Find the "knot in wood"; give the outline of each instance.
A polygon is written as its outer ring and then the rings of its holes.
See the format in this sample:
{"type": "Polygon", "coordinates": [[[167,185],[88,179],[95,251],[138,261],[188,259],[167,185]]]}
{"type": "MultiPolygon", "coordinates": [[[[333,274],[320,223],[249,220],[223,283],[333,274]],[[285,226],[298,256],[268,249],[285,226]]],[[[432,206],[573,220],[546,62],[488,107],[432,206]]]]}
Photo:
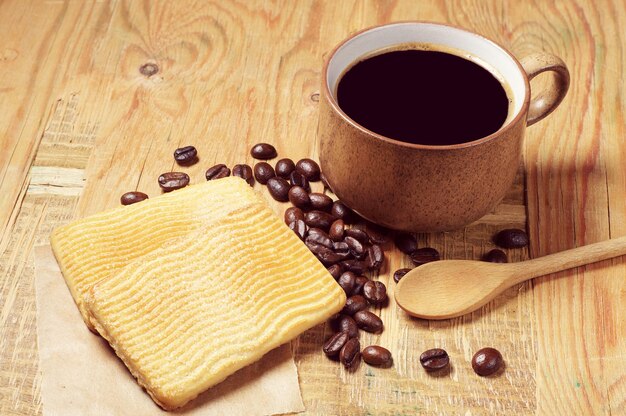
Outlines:
{"type": "Polygon", "coordinates": [[[147,77],[148,77],[152,76],[159,72],[159,68],[156,64],[152,63],[146,63],[142,65],[141,65],[139,69],[139,72],[143,75],[147,77]]]}

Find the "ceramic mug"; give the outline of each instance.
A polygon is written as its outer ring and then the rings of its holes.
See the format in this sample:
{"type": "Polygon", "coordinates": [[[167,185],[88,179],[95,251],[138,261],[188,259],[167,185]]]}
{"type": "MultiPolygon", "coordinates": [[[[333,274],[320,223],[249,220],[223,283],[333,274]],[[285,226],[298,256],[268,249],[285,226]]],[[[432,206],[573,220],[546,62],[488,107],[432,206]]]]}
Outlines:
{"type": "Polygon", "coordinates": [[[422,22],[400,22],[367,29],[355,34],[338,45],[329,55],[324,64],[320,103],[319,134],[321,167],[332,190],[345,204],[367,219],[389,228],[419,232],[447,231],[461,228],[488,213],[503,197],[514,181],[521,159],[525,128],[544,118],[557,107],[566,94],[569,84],[569,72],[561,59],[546,53],[537,53],[519,61],[509,52],[495,43],[477,34],[446,25],[422,22]],[[453,145],[424,145],[408,143],[379,135],[354,122],[338,105],[336,91],[341,76],[352,66],[367,56],[407,43],[429,45],[431,49],[456,50],[491,71],[507,88],[512,100],[507,118],[502,127],[492,134],[476,140],[453,145]],[[546,70],[555,74],[550,86],[531,97],[530,80],[546,70]]]}

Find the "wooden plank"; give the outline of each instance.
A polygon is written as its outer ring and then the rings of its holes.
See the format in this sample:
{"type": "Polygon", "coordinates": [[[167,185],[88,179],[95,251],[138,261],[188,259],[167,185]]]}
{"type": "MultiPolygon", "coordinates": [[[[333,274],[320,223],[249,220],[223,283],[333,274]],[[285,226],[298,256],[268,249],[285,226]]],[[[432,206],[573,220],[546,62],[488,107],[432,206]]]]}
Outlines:
{"type": "Polygon", "coordinates": [[[5,415],[39,414],[41,410],[40,391],[40,372],[38,368],[36,329],[36,319],[32,248],[37,245],[49,244],[49,236],[53,228],[68,222],[72,218],[83,181],[69,180],[81,176],[88,159],[79,157],[84,153],[86,143],[93,142],[93,137],[67,134],[65,126],[74,125],[76,119],[71,100],[55,102],[52,118],[42,138],[40,152],[33,163],[33,167],[18,200],[19,209],[13,210],[16,214],[9,222],[6,244],[0,248],[0,414],[5,415]],[[55,168],[57,175],[46,175],[45,187],[42,179],[43,172],[55,168]],[[83,146],[72,145],[78,140],[83,142],[83,146]],[[69,159],[73,168],[66,168],[69,159]],[[64,147],[64,152],[58,152],[58,147],[64,147]],[[82,165],[75,161],[82,160],[82,165]]]}
{"type": "Polygon", "coordinates": [[[52,69],[63,56],[54,50],[57,31],[64,15],[64,5],[59,3],[35,4],[37,2],[14,0],[0,3],[0,37],[3,41],[0,47],[0,106],[3,110],[0,116],[0,196],[0,243],[6,236],[5,231],[13,211],[18,207],[19,193],[24,184],[31,162],[35,155],[43,127],[47,120],[55,73],[52,69]]]}
{"type": "MultiPolygon", "coordinates": [[[[558,54],[569,64],[572,76],[572,88],[562,107],[547,120],[529,129],[526,150],[528,173],[529,222],[532,241],[532,257],[539,256],[626,234],[624,197],[626,190],[626,148],[624,144],[625,106],[623,95],[626,91],[622,74],[626,63],[624,43],[620,35],[626,22],[624,2],[607,2],[579,5],[563,3],[554,6],[539,2],[530,6],[536,17],[536,24],[554,35],[542,39],[541,48],[558,54]]],[[[537,408],[541,414],[621,414],[626,412],[626,326],[624,318],[626,313],[626,266],[622,258],[536,280],[533,287],[538,338],[537,371],[537,408]]]]}

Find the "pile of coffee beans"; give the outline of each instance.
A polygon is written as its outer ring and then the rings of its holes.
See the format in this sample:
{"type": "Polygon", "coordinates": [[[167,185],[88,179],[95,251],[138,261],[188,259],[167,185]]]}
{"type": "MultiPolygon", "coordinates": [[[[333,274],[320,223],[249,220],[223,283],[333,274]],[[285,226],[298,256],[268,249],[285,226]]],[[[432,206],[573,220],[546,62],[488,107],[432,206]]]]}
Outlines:
{"type": "Polygon", "coordinates": [[[385,258],[382,246],[387,240],[386,231],[364,221],[340,201],[334,201],[329,195],[311,191],[311,182],[324,180],[324,187],[329,188],[317,162],[307,157],[296,162],[288,158],[279,159],[273,167],[265,161],[278,156],[275,148],[268,143],[261,143],[252,147],[250,154],[256,159],[265,160],[254,165],[254,175],[258,183],[266,185],[270,196],[280,202],[290,202],[292,206],[284,211],[284,221],[328,270],[345,292],[347,300],[343,310],[329,321],[334,333],[324,344],[322,349],[327,356],[340,361],[346,368],[355,369],[362,358],[368,364],[385,368],[392,364],[391,353],[385,348],[375,345],[369,346],[361,351],[359,339],[359,330],[380,334],[384,327],[382,320],[366,308],[385,304],[387,300],[386,286],[381,282],[371,280],[363,273],[377,271],[383,266],[385,258]]]}
{"type": "Polygon", "coordinates": [[[360,351],[359,329],[373,333],[380,333],[383,329],[382,319],[367,309],[367,301],[361,296],[353,295],[351,303],[346,302],[346,308],[329,321],[330,326],[336,332],[323,344],[323,352],[330,358],[338,361],[348,369],[355,369],[358,365],[362,356],[363,360],[370,365],[380,367],[390,367],[393,361],[391,354],[386,348],[376,345],[371,345],[360,351]],[[357,305],[350,310],[349,304],[357,305]],[[354,300],[357,296],[361,299],[354,300]]]}

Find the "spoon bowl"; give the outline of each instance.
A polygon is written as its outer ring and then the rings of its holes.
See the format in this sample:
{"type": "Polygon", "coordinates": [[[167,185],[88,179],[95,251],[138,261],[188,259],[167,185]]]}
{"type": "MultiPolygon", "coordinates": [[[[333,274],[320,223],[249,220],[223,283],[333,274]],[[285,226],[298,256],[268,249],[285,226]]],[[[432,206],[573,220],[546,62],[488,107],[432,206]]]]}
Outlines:
{"type": "Polygon", "coordinates": [[[486,303],[508,288],[503,282],[507,281],[515,270],[512,264],[492,263],[478,261],[456,260],[443,260],[424,264],[414,269],[405,275],[398,283],[395,290],[395,298],[398,305],[412,316],[428,319],[446,319],[462,315],[473,311],[486,303]]]}

